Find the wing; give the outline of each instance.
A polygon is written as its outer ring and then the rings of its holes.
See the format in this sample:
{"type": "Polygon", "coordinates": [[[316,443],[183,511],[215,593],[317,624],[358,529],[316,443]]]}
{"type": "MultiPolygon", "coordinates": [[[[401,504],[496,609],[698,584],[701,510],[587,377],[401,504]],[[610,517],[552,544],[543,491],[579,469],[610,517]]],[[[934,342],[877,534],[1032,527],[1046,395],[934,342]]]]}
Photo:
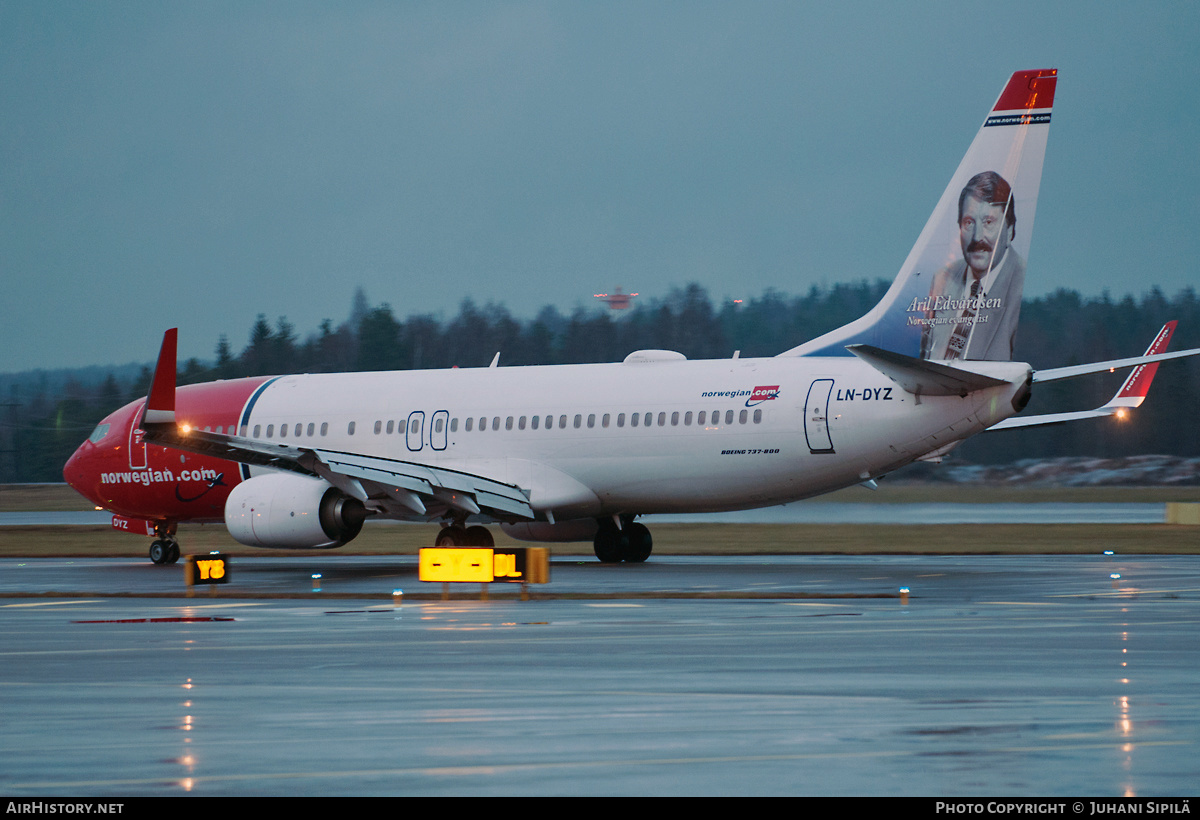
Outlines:
{"type": "Polygon", "coordinates": [[[175,404],[177,330],[171,329],[166,332],[141,424],[146,442],[179,450],[221,458],[229,461],[319,477],[382,513],[397,518],[432,518],[452,508],[474,515],[485,514],[504,521],[534,520],[527,491],[513,485],[468,472],[395,459],[254,440],[243,437],[190,429],[176,423],[175,404]]]}
{"type": "Polygon", "coordinates": [[[1193,355],[1200,351],[1195,349],[1169,353],[1164,353],[1177,325],[1175,320],[1164,325],[1152,342],[1143,356],[1047,370],[1035,371],[1032,378],[1035,383],[1071,378],[1082,375],[1131,367],[1135,368],[1117,392],[1105,405],[1092,410],[1009,418],[990,427],[988,431],[1057,424],[1084,419],[1112,416],[1124,417],[1128,410],[1141,406],[1147,395],[1161,361],[1193,355]]]}

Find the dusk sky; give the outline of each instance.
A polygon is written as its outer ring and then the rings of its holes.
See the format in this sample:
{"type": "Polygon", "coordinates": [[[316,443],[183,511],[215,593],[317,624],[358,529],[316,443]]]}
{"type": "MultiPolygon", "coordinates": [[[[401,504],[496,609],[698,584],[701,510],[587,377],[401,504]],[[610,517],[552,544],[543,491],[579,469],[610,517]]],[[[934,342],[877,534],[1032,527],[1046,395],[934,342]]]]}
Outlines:
{"type": "Polygon", "coordinates": [[[566,314],[617,284],[653,299],[695,280],[717,301],[895,275],[1004,82],[1015,69],[1058,68],[1059,76],[1025,292],[1032,297],[1066,287],[1091,295],[1140,295],[1156,285],[1170,296],[1197,283],[1200,235],[1200,3],[752,2],[77,2],[0,0],[0,372],[153,360],[165,328],[180,327],[180,356],[209,359],[221,333],[240,352],[256,316],[287,317],[302,338],[326,319],[345,321],[356,287],[403,318],[420,312],[452,316],[463,299],[501,302],[522,318],[551,303],[566,314]]]}

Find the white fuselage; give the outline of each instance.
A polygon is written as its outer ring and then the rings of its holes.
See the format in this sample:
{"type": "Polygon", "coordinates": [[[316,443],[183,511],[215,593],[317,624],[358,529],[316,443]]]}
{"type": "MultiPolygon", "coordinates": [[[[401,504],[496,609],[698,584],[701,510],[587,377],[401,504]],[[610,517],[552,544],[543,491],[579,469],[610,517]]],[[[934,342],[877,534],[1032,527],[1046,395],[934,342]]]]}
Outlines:
{"type": "Polygon", "coordinates": [[[1029,372],[1028,365],[1004,362],[972,363],[1010,383],[960,396],[913,396],[864,362],[852,357],[778,357],[718,360],[300,375],[277,378],[258,396],[238,433],[256,439],[424,464],[479,474],[528,490],[532,509],[560,520],[600,515],[721,511],[773,505],[832,491],[889,472],[931,451],[967,437],[1014,413],[1012,398],[1029,372]]]}

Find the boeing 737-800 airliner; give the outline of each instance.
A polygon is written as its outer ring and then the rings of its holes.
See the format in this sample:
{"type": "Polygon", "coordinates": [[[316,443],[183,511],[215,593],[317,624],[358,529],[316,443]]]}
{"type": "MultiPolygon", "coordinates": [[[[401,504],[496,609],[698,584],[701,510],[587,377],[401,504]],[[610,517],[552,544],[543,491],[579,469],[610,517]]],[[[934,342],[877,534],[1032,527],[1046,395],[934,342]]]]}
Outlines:
{"type": "Polygon", "coordinates": [[[289,549],[338,547],[356,537],[367,517],[442,522],[437,544],[491,546],[493,536],[483,524],[497,522],[517,538],[548,541],[591,540],[600,561],[644,561],[651,552],[651,535],[635,518],[648,514],[725,511],[781,504],[873,480],[917,459],[935,459],[966,438],[984,431],[1121,412],[1142,402],[1158,361],[1200,351],[1165,354],[1168,325],[1142,357],[1040,372],[1011,359],[1057,72],[1036,69],[1011,76],[883,300],[861,319],[771,358],[689,361],[674,351],[641,350],[614,364],[514,367],[256,377],[175,388],[176,331],[166,331],[149,396],[107,416],[67,463],[63,476],[81,494],[114,513],[115,525],[154,535],[150,557],[158,564],[178,560],[177,522],[221,520],[242,544],[289,549]],[[1116,368],[1139,367],[1111,402],[1098,410],[1029,418],[1018,416],[1038,382],[1116,368]]]}

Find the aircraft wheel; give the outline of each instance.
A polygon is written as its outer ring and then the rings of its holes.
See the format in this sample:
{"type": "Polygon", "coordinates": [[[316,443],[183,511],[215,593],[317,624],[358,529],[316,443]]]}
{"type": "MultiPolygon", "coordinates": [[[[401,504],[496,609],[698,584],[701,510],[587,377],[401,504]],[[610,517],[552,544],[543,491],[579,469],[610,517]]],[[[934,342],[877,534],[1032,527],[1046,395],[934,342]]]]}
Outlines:
{"type": "Polygon", "coordinates": [[[156,540],[150,545],[149,556],[152,562],[157,565],[163,565],[169,563],[170,547],[167,541],[160,540],[156,540]]]}
{"type": "Polygon", "coordinates": [[[486,527],[479,525],[468,527],[465,532],[467,546],[489,548],[494,547],[495,542],[491,532],[486,527]]]}
{"type": "Polygon", "coordinates": [[[594,551],[598,559],[604,563],[620,563],[623,559],[628,540],[623,532],[619,531],[614,527],[602,527],[595,536],[594,543],[594,551]]]}
{"type": "Polygon", "coordinates": [[[625,526],[624,531],[628,541],[624,556],[624,561],[632,563],[640,563],[646,561],[651,554],[653,544],[651,534],[647,527],[639,523],[630,523],[625,526]]]}
{"type": "Polygon", "coordinates": [[[467,545],[467,529],[457,526],[447,526],[440,531],[435,541],[435,546],[440,547],[459,547],[467,545]]]}
{"type": "Polygon", "coordinates": [[[178,543],[173,541],[169,543],[168,556],[166,563],[171,564],[176,564],[180,557],[180,549],[178,543]]]}

